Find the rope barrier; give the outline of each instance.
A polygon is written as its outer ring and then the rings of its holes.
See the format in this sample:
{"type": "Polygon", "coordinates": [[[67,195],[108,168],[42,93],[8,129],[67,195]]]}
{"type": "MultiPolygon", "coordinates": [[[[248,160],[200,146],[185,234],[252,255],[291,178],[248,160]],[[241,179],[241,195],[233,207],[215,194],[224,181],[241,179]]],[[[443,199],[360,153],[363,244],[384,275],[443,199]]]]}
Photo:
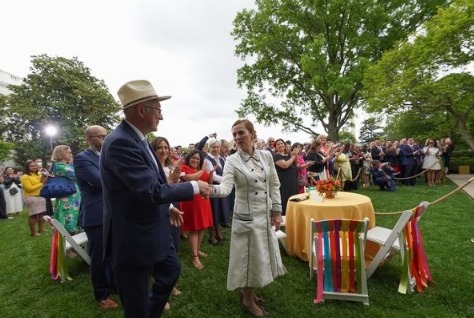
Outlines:
{"type": "MultiPolygon", "coordinates": [[[[396,178],[394,179],[399,180],[406,180],[419,177],[420,176],[424,174],[433,167],[437,164],[440,164],[441,167],[441,164],[439,158],[438,161],[433,163],[430,167],[416,175],[408,177],[396,178]]],[[[442,168],[441,170],[443,170],[442,168]]]]}
{"type": "MultiPolygon", "coordinates": [[[[433,201],[434,202],[429,202],[429,204],[430,206],[438,203],[444,200],[455,193],[459,191],[474,181],[474,177],[470,179],[463,184],[459,186],[458,187],[447,194],[433,201]]],[[[405,211],[399,211],[395,212],[375,212],[376,215],[394,215],[401,214],[405,211]]],[[[410,210],[413,210],[417,207],[414,208],[410,210]]]]}
{"type": "Polygon", "coordinates": [[[339,166],[338,171],[338,178],[339,176],[339,171],[342,175],[341,180],[342,182],[342,177],[346,178],[346,181],[352,182],[357,180],[359,178],[362,168],[359,168],[358,173],[357,171],[356,177],[355,177],[351,180],[347,180],[347,178],[342,169],[339,166]]]}

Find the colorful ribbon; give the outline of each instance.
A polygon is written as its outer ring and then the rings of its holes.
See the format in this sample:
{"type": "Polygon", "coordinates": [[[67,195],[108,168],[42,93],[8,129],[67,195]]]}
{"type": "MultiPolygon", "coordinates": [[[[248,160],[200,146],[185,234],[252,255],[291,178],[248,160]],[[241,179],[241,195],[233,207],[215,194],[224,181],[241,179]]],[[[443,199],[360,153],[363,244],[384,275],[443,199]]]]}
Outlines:
{"type": "Polygon", "coordinates": [[[360,253],[362,247],[358,235],[364,231],[364,222],[356,220],[324,220],[320,221],[316,221],[311,225],[315,232],[316,239],[317,277],[316,297],[314,303],[322,302],[324,291],[341,292],[349,292],[354,293],[362,291],[362,271],[366,271],[363,264],[363,253],[360,253]]]}
{"type": "Polygon", "coordinates": [[[415,282],[417,291],[422,293],[424,288],[428,288],[428,281],[433,282],[428,263],[426,257],[421,230],[419,225],[419,221],[426,210],[425,206],[419,205],[414,210],[413,216],[404,228],[406,251],[405,258],[403,261],[401,279],[399,287],[399,292],[405,294],[407,293],[411,282],[408,281],[413,278],[415,282]]]}
{"type": "Polygon", "coordinates": [[[65,264],[65,245],[63,236],[56,230],[54,230],[53,234],[51,247],[50,266],[50,270],[51,276],[53,280],[61,279],[61,282],[65,282],[67,280],[72,280],[72,278],[68,275],[67,268],[65,264]]]}

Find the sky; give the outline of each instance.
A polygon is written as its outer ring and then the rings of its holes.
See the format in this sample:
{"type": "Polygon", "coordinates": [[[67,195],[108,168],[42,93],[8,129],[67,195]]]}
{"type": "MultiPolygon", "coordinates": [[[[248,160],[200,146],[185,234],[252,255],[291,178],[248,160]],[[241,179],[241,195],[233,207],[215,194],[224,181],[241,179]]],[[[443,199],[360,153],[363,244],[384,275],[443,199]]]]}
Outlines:
{"type": "MultiPolygon", "coordinates": [[[[76,57],[90,69],[93,76],[104,81],[114,97],[118,102],[117,91],[121,85],[130,80],[145,79],[150,81],[159,95],[171,95],[172,99],[162,102],[164,120],[160,122],[156,135],[164,136],[174,145],[185,145],[199,140],[210,133],[216,132],[218,138],[231,139],[231,125],[238,117],[235,111],[245,97],[245,92],[238,87],[236,70],[245,63],[234,55],[235,43],[231,35],[233,19],[240,10],[253,7],[254,0],[88,0],[76,1],[54,0],[15,0],[2,3],[0,25],[3,46],[0,50],[0,69],[21,77],[26,77],[31,66],[31,55],[46,54],[51,57],[59,56],[67,58],[76,57]]],[[[254,122],[258,137],[266,139],[270,137],[289,139],[294,142],[307,142],[311,137],[305,133],[282,133],[282,126],[265,127],[254,122]]]]}

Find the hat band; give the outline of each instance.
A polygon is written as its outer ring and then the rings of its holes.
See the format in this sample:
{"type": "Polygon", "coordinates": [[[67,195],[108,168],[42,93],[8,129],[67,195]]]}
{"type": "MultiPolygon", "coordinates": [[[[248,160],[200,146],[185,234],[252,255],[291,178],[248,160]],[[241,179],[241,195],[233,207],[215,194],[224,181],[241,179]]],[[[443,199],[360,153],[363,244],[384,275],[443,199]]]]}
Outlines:
{"type": "Polygon", "coordinates": [[[143,97],[139,99],[132,101],[123,106],[123,109],[133,106],[143,101],[145,101],[153,99],[158,99],[158,96],[156,95],[151,95],[149,96],[143,97]]]}

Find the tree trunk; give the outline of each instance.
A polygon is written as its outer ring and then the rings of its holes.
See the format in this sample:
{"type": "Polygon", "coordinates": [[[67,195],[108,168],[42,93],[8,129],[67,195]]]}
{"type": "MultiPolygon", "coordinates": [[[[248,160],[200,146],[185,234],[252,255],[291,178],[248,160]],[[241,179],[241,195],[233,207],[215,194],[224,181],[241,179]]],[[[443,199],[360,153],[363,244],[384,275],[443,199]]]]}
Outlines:
{"type": "Polygon", "coordinates": [[[472,150],[474,151],[474,138],[467,128],[466,121],[466,119],[464,118],[457,118],[461,135],[465,140],[471,149],[472,150]]]}
{"type": "Polygon", "coordinates": [[[339,138],[338,134],[339,132],[339,128],[337,125],[336,121],[331,121],[331,119],[330,118],[328,125],[328,132],[327,130],[328,135],[328,139],[335,142],[336,140],[337,142],[339,138]]]}

